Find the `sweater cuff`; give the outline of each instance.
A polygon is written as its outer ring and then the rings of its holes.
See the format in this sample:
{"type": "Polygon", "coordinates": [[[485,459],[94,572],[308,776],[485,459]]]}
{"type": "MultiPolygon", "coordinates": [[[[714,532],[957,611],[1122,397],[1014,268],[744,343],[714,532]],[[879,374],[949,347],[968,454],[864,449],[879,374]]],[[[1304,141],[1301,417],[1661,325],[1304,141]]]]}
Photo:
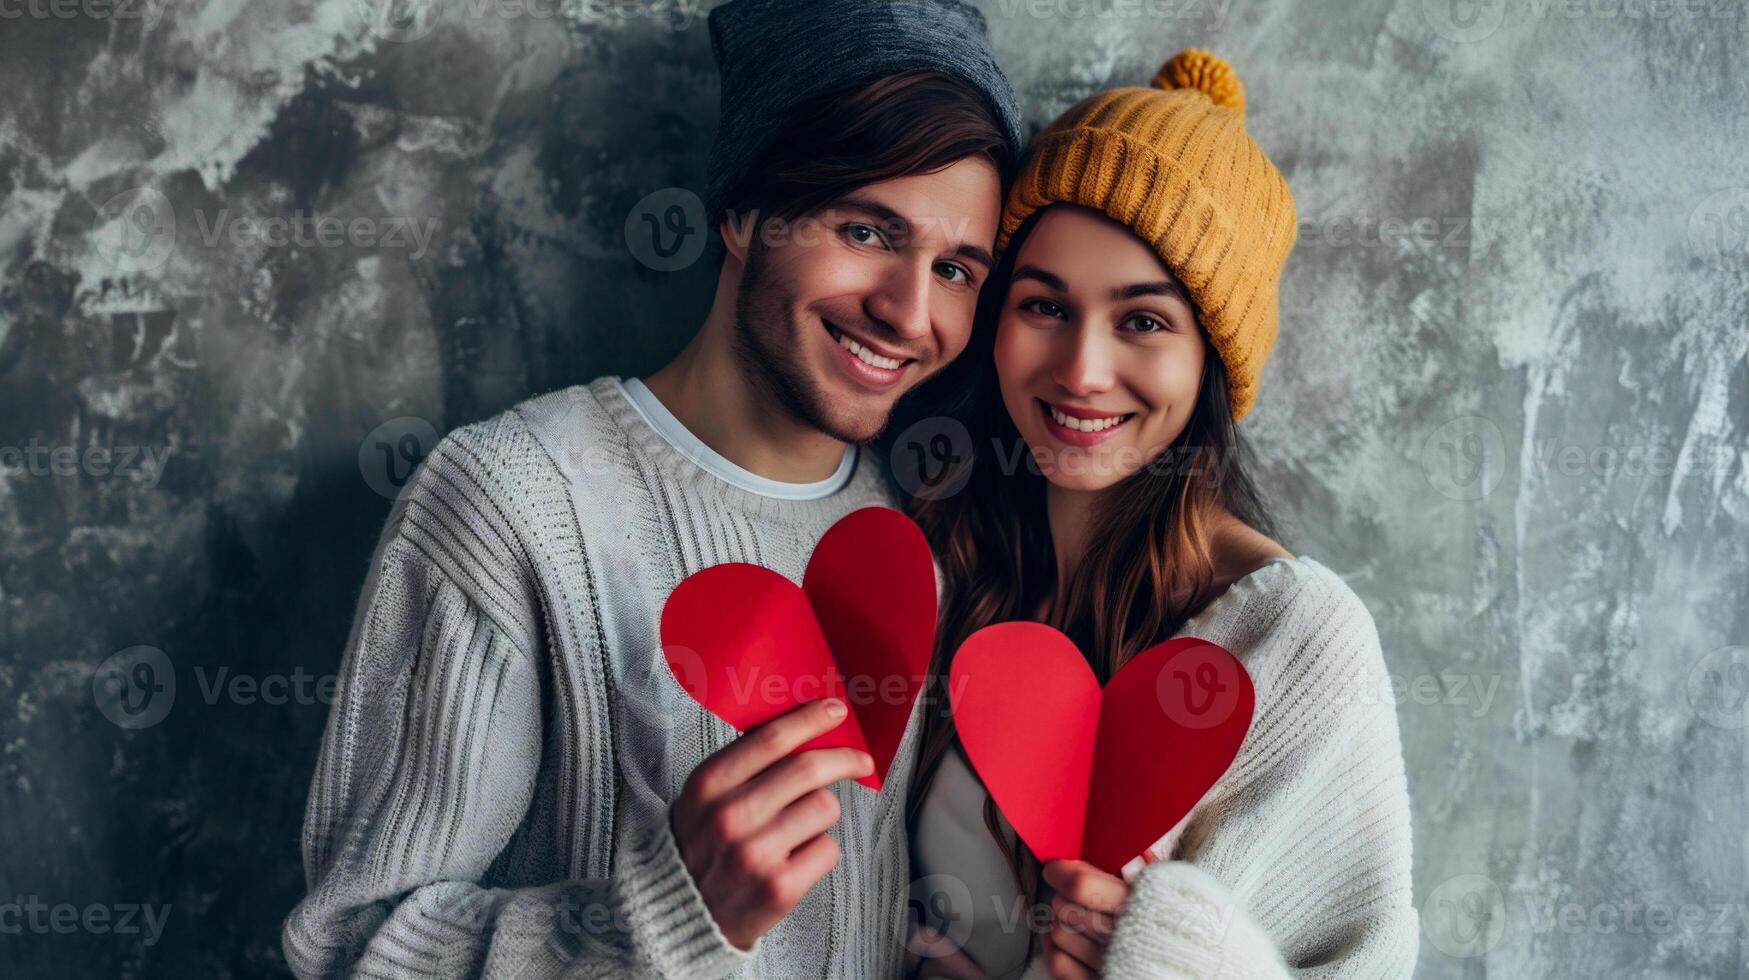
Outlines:
{"type": "Polygon", "coordinates": [[[761,940],[756,940],[751,950],[741,950],[730,943],[717,925],[681,857],[666,811],[653,824],[621,837],[615,880],[629,918],[632,940],[664,978],[717,978],[735,975],[759,953],[761,940]]]}
{"type": "Polygon", "coordinates": [[[1142,870],[1119,917],[1105,961],[1104,976],[1116,980],[1139,978],[1291,977],[1270,936],[1257,926],[1226,885],[1188,861],[1158,861],[1142,870]]]}

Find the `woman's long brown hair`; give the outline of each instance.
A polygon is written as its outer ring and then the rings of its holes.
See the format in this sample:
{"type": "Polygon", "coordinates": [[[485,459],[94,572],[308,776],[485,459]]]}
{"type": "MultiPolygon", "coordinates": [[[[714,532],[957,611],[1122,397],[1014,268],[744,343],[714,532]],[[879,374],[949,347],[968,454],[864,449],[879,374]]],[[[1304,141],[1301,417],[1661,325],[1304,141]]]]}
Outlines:
{"type": "MultiPolygon", "coordinates": [[[[1230,516],[1272,537],[1276,531],[1247,468],[1249,451],[1232,422],[1224,366],[1210,345],[1193,413],[1177,442],[1103,495],[1086,538],[1090,545],[1065,588],[1055,595],[1048,622],[1077,642],[1102,686],[1129,658],[1173,634],[1214,596],[1213,529],[1230,516]]],[[[1055,585],[1056,562],[1045,509],[1045,479],[1035,470],[1015,462],[1031,458],[1000,397],[993,360],[994,337],[1018,252],[1046,209],[1034,213],[1016,232],[981,293],[972,339],[964,353],[918,394],[918,415],[960,419],[971,436],[970,474],[960,491],[932,498],[927,492],[911,499],[908,510],[927,535],[946,581],[927,695],[921,751],[911,784],[907,820],[913,834],[923,796],[956,736],[945,687],[952,656],[967,636],[986,625],[1030,618],[1055,585]]],[[[1022,842],[1012,850],[998,829],[996,805],[986,796],[984,822],[1007,857],[1030,910],[1042,888],[1041,866],[1022,842]]]]}

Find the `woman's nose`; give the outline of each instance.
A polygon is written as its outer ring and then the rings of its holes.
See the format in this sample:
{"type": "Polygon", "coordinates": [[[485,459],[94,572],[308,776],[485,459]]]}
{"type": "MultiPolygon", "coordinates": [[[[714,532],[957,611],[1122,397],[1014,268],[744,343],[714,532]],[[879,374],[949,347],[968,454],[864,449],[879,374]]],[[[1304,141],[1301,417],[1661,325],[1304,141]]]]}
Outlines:
{"type": "Polygon", "coordinates": [[[1081,324],[1076,330],[1066,333],[1052,370],[1052,379],[1068,393],[1079,396],[1090,396],[1110,389],[1115,383],[1114,354],[1107,331],[1081,324]]]}

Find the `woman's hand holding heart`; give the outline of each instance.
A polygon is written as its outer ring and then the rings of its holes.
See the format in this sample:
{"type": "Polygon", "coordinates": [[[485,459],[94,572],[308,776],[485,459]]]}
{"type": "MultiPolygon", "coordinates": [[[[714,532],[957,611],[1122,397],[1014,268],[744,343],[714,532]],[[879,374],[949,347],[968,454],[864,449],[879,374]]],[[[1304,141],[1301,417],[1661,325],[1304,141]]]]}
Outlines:
{"type": "Polygon", "coordinates": [[[1044,937],[1042,946],[1045,963],[1056,980],[1094,980],[1102,968],[1105,950],[1115,927],[1115,922],[1131,889],[1121,878],[1106,873],[1086,862],[1075,860],[1056,860],[1045,863],[1043,870],[1044,878],[1056,893],[1051,900],[1052,928],[1044,937]]]}

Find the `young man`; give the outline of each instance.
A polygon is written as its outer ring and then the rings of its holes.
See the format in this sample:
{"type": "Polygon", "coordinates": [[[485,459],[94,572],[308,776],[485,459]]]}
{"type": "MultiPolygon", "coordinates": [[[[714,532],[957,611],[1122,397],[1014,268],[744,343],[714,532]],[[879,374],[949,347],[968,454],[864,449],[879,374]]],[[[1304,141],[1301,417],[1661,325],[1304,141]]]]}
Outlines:
{"type": "Polygon", "coordinates": [[[837,518],[865,504],[891,503],[877,461],[859,446],[880,432],[896,399],[963,350],[997,230],[1002,185],[1020,152],[1019,117],[976,10],[955,0],[733,0],[712,12],[709,31],[723,82],[721,129],[710,154],[709,203],[726,245],[715,301],[691,345],[646,383],[609,378],[539,397],[445,438],[396,501],[364,589],[310,794],[303,846],[309,890],[285,923],[283,949],[298,976],[883,977],[900,973],[908,874],[903,805],[915,725],[878,794],[847,782],[867,771],[868,756],[845,748],[786,754],[840,720],[827,702],[807,705],[741,737],[682,693],[661,655],[657,624],[663,600],[685,574],[725,561],[757,562],[798,581],[814,544],[837,518]]]}

